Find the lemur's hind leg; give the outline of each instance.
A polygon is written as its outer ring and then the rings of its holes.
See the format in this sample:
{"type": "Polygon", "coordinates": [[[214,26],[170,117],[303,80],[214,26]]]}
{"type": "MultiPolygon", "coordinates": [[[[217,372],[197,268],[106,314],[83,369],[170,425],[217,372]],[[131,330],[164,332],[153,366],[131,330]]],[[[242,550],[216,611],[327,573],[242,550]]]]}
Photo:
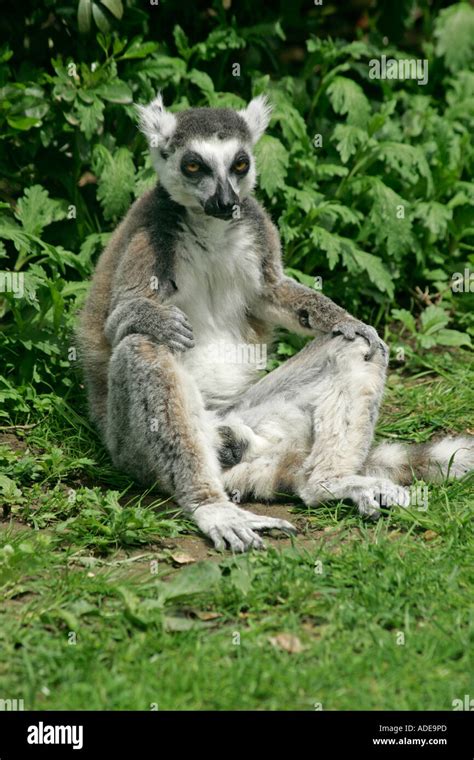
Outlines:
{"type": "Polygon", "coordinates": [[[233,410],[224,417],[223,424],[235,430],[236,436],[245,440],[241,462],[224,472],[225,487],[259,498],[272,498],[277,491],[294,492],[309,506],[328,500],[349,498],[355,502],[363,515],[376,516],[381,502],[387,505],[397,503],[407,505],[407,493],[388,480],[361,475],[371,444],[385,382],[387,354],[379,347],[370,360],[366,361],[367,343],[360,336],[351,342],[339,336],[314,339],[297,355],[252,387],[233,410]]]}
{"type": "Polygon", "coordinates": [[[226,542],[234,551],[241,551],[252,546],[259,547],[263,542],[255,531],[267,528],[278,528],[289,531],[294,530],[290,523],[282,520],[254,515],[231,503],[224,490],[216,450],[216,427],[204,407],[201,396],[192,378],[187,375],[169,348],[155,343],[144,335],[132,334],[123,338],[114,348],[109,367],[105,442],[116,466],[126,471],[143,482],[157,482],[166,490],[213,541],[217,548],[224,548],[226,542]]]}

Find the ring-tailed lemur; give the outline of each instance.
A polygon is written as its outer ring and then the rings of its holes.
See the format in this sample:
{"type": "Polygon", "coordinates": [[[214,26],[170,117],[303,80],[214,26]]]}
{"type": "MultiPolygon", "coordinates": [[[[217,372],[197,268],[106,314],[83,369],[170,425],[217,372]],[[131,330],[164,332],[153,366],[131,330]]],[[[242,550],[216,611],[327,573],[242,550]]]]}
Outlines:
{"type": "Polygon", "coordinates": [[[413,471],[423,478],[436,478],[440,472],[458,476],[474,465],[474,446],[469,438],[448,439],[439,443],[412,447],[384,443],[371,449],[374,428],[385,381],[388,351],[374,329],[357,320],[325,296],[283,275],[279,236],[269,217],[252,195],[257,175],[252,148],[269,123],[270,109],[264,96],[257,97],[243,110],[197,108],[174,114],[165,109],[160,95],[140,111],[141,127],[149,142],[160,184],[133,204],[99,260],[80,326],[80,340],[92,416],[116,465],[143,482],[160,482],[220,550],[226,545],[237,551],[263,546],[258,530],[276,528],[291,532],[294,526],[283,520],[255,515],[231,502],[228,493],[268,500],[278,491],[297,494],[308,506],[329,499],[353,499],[362,515],[377,516],[382,498],[385,504],[407,504],[408,492],[394,483],[409,484],[413,471]],[[315,338],[283,365],[261,379],[254,349],[270,342],[275,325],[315,338]]]}

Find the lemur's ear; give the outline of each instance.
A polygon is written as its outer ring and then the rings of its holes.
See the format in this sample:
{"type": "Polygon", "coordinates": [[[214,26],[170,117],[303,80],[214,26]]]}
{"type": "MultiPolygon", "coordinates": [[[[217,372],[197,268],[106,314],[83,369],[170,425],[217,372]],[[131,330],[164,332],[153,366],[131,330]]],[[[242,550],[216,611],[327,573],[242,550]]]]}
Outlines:
{"type": "Polygon", "coordinates": [[[172,135],[175,129],[177,121],[176,117],[170,112],[165,109],[160,92],[155,99],[145,106],[135,105],[139,116],[139,128],[147,138],[151,148],[156,148],[163,147],[172,135]]]}
{"type": "Polygon", "coordinates": [[[265,95],[259,95],[251,100],[245,109],[240,110],[238,113],[246,122],[251,134],[252,142],[254,145],[262,135],[269,124],[272,109],[270,103],[265,95]]]}

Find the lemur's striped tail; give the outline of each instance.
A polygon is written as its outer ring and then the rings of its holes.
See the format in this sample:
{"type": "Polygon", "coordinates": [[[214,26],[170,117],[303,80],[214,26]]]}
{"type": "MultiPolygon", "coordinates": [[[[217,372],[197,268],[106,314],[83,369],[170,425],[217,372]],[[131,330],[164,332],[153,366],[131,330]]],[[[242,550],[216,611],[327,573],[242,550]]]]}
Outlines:
{"type": "Polygon", "coordinates": [[[364,474],[372,476],[388,478],[399,485],[408,485],[413,482],[414,478],[431,482],[440,482],[447,478],[452,479],[461,478],[467,473],[474,469],[474,436],[461,436],[457,437],[447,437],[440,440],[423,444],[408,444],[384,442],[375,446],[370,452],[364,468],[364,474]]]}

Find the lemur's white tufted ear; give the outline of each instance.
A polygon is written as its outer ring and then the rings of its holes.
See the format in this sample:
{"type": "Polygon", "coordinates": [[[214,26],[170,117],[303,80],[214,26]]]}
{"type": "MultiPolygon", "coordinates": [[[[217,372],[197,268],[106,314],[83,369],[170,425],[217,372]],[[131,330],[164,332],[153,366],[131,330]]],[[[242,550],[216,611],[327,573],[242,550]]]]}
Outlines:
{"type": "Polygon", "coordinates": [[[251,100],[245,109],[240,110],[238,113],[246,122],[250,131],[253,145],[255,144],[262,135],[269,124],[272,108],[266,96],[260,95],[251,100]]]}
{"type": "Polygon", "coordinates": [[[139,115],[139,128],[147,138],[151,148],[156,148],[161,147],[166,143],[173,133],[175,129],[177,121],[176,117],[170,112],[165,109],[161,93],[158,93],[157,97],[146,106],[136,105],[136,108],[139,115]]]}

